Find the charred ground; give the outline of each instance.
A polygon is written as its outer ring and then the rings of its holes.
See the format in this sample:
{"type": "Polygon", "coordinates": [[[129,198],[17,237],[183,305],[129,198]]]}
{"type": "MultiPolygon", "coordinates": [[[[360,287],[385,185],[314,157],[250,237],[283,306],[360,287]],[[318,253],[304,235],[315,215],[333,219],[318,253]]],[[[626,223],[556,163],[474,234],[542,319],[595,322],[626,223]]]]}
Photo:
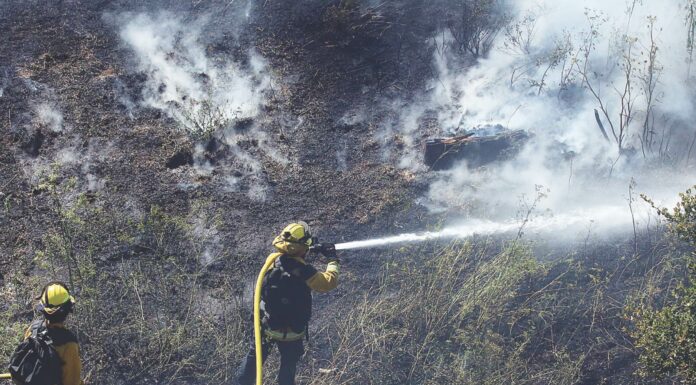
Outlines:
{"type": "MultiPolygon", "coordinates": [[[[226,3],[202,2],[188,6],[168,4],[145,6],[106,1],[56,5],[5,3],[2,23],[3,35],[9,37],[1,47],[3,73],[5,84],[2,105],[5,131],[2,140],[7,185],[3,191],[14,210],[30,210],[15,216],[29,222],[35,233],[25,238],[27,248],[35,245],[49,221],[42,217],[52,203],[41,190],[33,189],[18,164],[55,157],[60,148],[71,147],[80,154],[89,148],[101,158],[92,166],[95,175],[108,181],[94,199],[116,207],[135,196],[141,210],[157,204],[170,213],[186,213],[192,198],[207,198],[224,213],[222,233],[226,247],[246,256],[260,254],[277,226],[293,218],[310,218],[311,224],[325,231],[328,238],[351,238],[374,231],[387,232],[396,214],[409,218],[410,203],[422,188],[411,175],[380,162],[370,123],[344,124],[338,119],[358,106],[378,105],[378,99],[386,94],[407,97],[422,86],[430,70],[430,49],[425,41],[434,29],[421,14],[432,9],[408,7],[410,15],[404,15],[401,6],[383,7],[377,12],[336,4],[267,2],[254,10],[255,18],[241,27],[235,24],[238,10],[226,3]],[[217,54],[244,59],[239,53],[254,46],[271,64],[273,74],[280,80],[273,100],[267,106],[263,123],[271,130],[273,144],[291,159],[289,164],[281,167],[268,163],[263,167],[272,191],[265,202],[252,201],[243,193],[221,192],[212,177],[190,192],[177,187],[179,174],[171,169],[177,158],[191,153],[196,143],[157,110],[142,108],[132,118],[119,97],[124,92],[138,103],[145,75],[133,72],[131,55],[121,42],[109,14],[144,11],[157,12],[163,10],[184,12],[187,18],[210,17],[209,27],[215,35],[207,49],[217,54]],[[32,121],[32,105],[46,100],[59,106],[64,116],[64,132],[55,132],[32,121]],[[349,169],[338,172],[334,152],[346,145],[349,169]],[[288,135],[284,116],[303,119],[300,129],[288,135]],[[31,195],[32,207],[22,203],[31,195]],[[417,20],[422,27],[412,28],[417,20]]],[[[80,165],[57,172],[61,180],[75,175],[80,165]]],[[[208,153],[209,159],[231,156],[222,149],[208,153]]],[[[10,221],[8,227],[18,234],[21,227],[10,221]]],[[[186,160],[177,164],[186,167],[191,163],[186,160]]],[[[378,106],[368,112],[378,115],[378,106]]]]}
{"type": "MultiPolygon", "coordinates": [[[[9,326],[1,334],[9,340],[31,317],[29,302],[45,277],[69,279],[81,301],[77,321],[89,379],[101,383],[226,383],[247,343],[250,284],[274,234],[288,221],[305,218],[325,240],[339,241],[427,228],[443,219],[415,203],[427,187],[427,176],[392,166],[384,158],[376,131],[394,112],[384,100],[415,102],[432,77],[433,34],[460,16],[442,3],[411,1],[378,3],[270,0],[252,3],[221,1],[168,2],[108,1],[62,1],[57,3],[5,1],[0,6],[0,121],[4,131],[0,139],[0,289],[12,302],[2,309],[9,326]],[[269,144],[289,160],[283,165],[264,156],[253,138],[239,145],[262,160],[261,180],[268,189],[266,200],[250,196],[245,166],[218,137],[192,138],[161,110],[140,106],[148,75],[136,69],[132,53],[118,35],[120,24],[139,13],[157,14],[165,10],[190,22],[205,19],[206,52],[211,56],[249,66],[248,51],[254,48],[267,62],[275,83],[257,119],[239,123],[234,130],[267,129],[269,144]],[[35,115],[43,102],[61,111],[60,131],[35,115]],[[225,188],[221,168],[242,180],[237,192],[225,188]],[[196,173],[193,156],[201,156],[213,166],[209,173],[196,173]],[[345,168],[335,154],[345,151],[345,168]]],[[[446,383],[450,368],[442,362],[461,353],[507,358],[538,376],[505,377],[503,361],[472,370],[501,375],[489,380],[528,383],[595,383],[603,381],[631,382],[635,351],[623,348],[621,308],[611,305],[626,299],[626,289],[655,263],[637,255],[629,270],[611,263],[599,269],[594,256],[609,253],[628,255],[630,247],[622,244],[609,252],[599,248],[580,258],[589,262],[562,264],[546,270],[515,245],[483,240],[471,249],[454,245],[431,263],[423,255],[439,254],[436,246],[379,253],[346,252],[341,287],[335,293],[319,298],[313,331],[316,341],[300,374],[306,383],[446,383]],[[511,267],[500,275],[515,293],[445,318],[430,318],[456,293],[454,305],[466,308],[482,298],[469,297],[465,290],[480,287],[498,290],[501,284],[489,270],[495,263],[511,267]],[[557,304],[568,311],[551,320],[543,317],[557,304]],[[606,307],[598,306],[608,292],[617,293],[606,307]],[[556,352],[558,334],[570,350],[556,352]],[[610,347],[590,341],[606,336],[610,347]],[[451,279],[442,285],[433,272],[451,279]],[[331,368],[326,376],[318,375],[320,368],[331,368]],[[481,275],[482,284],[468,277],[481,275]]],[[[667,247],[662,241],[648,239],[644,249],[667,247]]],[[[458,381],[483,381],[460,372],[458,381]]],[[[432,123],[424,119],[422,140],[432,123]]],[[[14,344],[3,344],[3,355],[14,344]]]]}
{"type": "MultiPolygon", "coordinates": [[[[253,18],[244,21],[239,15],[245,8],[227,2],[155,3],[94,1],[47,3],[5,2],[0,6],[0,34],[6,37],[0,47],[2,134],[0,141],[2,197],[0,259],[4,287],[22,304],[34,287],[23,287],[22,278],[55,274],[74,282],[91,279],[72,275],[81,274],[85,255],[91,267],[114,279],[120,264],[143,263],[145,275],[159,271],[164,278],[180,267],[189,273],[196,271],[209,292],[227,291],[225,298],[243,297],[273,234],[286,222],[304,218],[326,239],[339,241],[400,228],[418,228],[426,211],[412,204],[424,187],[410,173],[382,163],[369,119],[350,125],[338,120],[358,105],[377,117],[379,101],[386,94],[407,98],[424,84],[430,70],[430,48],[426,42],[434,28],[424,16],[433,17],[432,8],[388,6],[375,10],[342,3],[269,1],[253,5],[253,18]],[[269,63],[276,87],[258,122],[267,128],[274,146],[290,160],[286,166],[263,160],[263,177],[270,189],[266,200],[251,199],[245,191],[231,192],[221,188],[215,173],[191,177],[192,155],[198,142],[208,147],[204,156],[214,165],[221,157],[235,164],[228,149],[213,140],[198,141],[177,128],[177,123],[158,110],[131,106],[140,102],[147,75],[133,70],[132,54],[118,38],[119,23],[133,13],[165,11],[183,16],[187,20],[207,18],[207,52],[245,64],[245,52],[254,47],[269,63]],[[168,238],[172,244],[155,253],[162,245],[142,225],[153,218],[175,227],[167,218],[184,218],[201,206],[214,217],[216,242],[214,262],[202,268],[191,245],[168,238]],[[60,131],[35,118],[36,105],[46,102],[63,114],[60,131]],[[344,145],[349,167],[339,171],[334,153],[344,145]],[[80,161],[60,162],[61,150],[67,148],[80,161]],[[181,188],[182,180],[197,182],[195,188],[181,188]],[[87,222],[72,223],[70,211],[87,222]],[[173,258],[179,263],[171,266],[159,258],[173,258]]],[[[346,263],[346,281],[357,280],[375,268],[365,257],[346,263]]],[[[112,354],[86,347],[87,370],[103,381],[101,361],[112,354]]],[[[17,309],[11,318],[20,323],[27,321],[27,308],[17,309]]],[[[85,328],[82,340],[101,340],[85,328]]],[[[151,376],[144,372],[128,379],[139,381],[151,376]]],[[[257,144],[252,141],[244,145],[252,154],[257,144]]],[[[112,369],[128,372],[127,362],[112,369]]],[[[115,312],[128,319],[130,312],[124,309],[115,312]]]]}

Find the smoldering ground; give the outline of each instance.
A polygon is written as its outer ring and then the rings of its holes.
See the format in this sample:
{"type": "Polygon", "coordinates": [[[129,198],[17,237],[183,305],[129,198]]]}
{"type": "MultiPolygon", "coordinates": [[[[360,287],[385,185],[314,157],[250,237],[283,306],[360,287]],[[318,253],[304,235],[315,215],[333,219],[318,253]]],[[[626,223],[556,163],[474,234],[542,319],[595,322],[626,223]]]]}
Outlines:
{"type": "MultiPolygon", "coordinates": [[[[247,347],[248,322],[250,283],[282,222],[311,217],[319,235],[336,241],[406,232],[394,242],[506,232],[500,238],[513,239],[524,222],[524,236],[535,233],[596,234],[598,224],[617,223],[622,230],[655,223],[638,212],[639,192],[657,195],[645,186],[662,187],[671,199],[692,170],[677,135],[683,124],[662,124],[662,109],[654,114],[656,146],[643,157],[641,117],[633,120],[620,152],[605,115],[599,114],[611,139],[605,141],[592,116],[597,104],[579,77],[560,86],[562,62],[545,72],[556,49],[542,49],[541,20],[522,52],[511,54],[506,23],[496,32],[492,48],[475,54],[459,44],[457,30],[430,31],[437,18],[416,17],[423,7],[440,6],[445,2],[402,2],[415,9],[406,22],[394,3],[356,2],[260,2],[249,18],[265,15],[274,22],[252,26],[244,44],[235,43],[236,32],[218,16],[189,11],[197,5],[225,13],[227,2],[109,2],[118,23],[101,23],[102,10],[72,10],[89,2],[64,1],[59,13],[54,5],[28,2],[37,9],[19,13],[12,29],[1,26],[22,41],[22,57],[7,65],[9,55],[0,55],[12,78],[0,101],[12,107],[12,127],[55,122],[38,117],[35,107],[48,100],[33,97],[17,98],[16,83],[46,82],[57,91],[59,99],[49,105],[63,116],[63,132],[46,129],[52,140],[27,162],[57,171],[53,193],[36,187],[44,179],[36,167],[23,176],[14,171],[24,165],[17,140],[0,139],[4,198],[2,248],[3,281],[21,288],[22,294],[6,294],[6,342],[21,336],[35,282],[54,275],[68,277],[67,262],[86,275],[75,279],[81,315],[73,319],[88,339],[81,347],[90,379],[102,383],[227,383],[247,347]],[[425,171],[420,146],[426,137],[455,135],[474,127],[498,124],[534,134],[516,159],[473,170],[461,165],[444,172],[425,171]],[[251,125],[215,126],[213,141],[189,138],[182,112],[191,98],[207,100],[210,112],[235,111],[234,104],[253,116],[251,125]],[[146,21],[131,26],[154,44],[143,54],[120,33],[139,18],[146,21]],[[268,117],[269,95],[256,88],[268,74],[271,79],[271,98],[288,94],[278,115],[268,117]],[[442,232],[409,234],[437,221],[440,208],[449,222],[442,232]],[[375,105],[389,112],[388,119],[376,120],[368,111],[375,105]],[[249,47],[256,47],[262,70],[254,71],[249,47]],[[250,100],[224,97],[228,91],[248,92],[250,100]],[[167,165],[180,150],[184,156],[183,166],[167,165]],[[38,58],[50,46],[53,62],[38,58]],[[55,194],[67,212],[55,211],[55,194]],[[171,295],[181,296],[180,306],[172,306],[171,295]],[[264,135],[277,143],[264,148],[264,135]],[[244,86],[230,87],[232,75],[244,86]],[[162,9],[174,15],[161,21],[162,9]],[[424,205],[412,204],[420,193],[424,205]]],[[[527,379],[548,383],[596,382],[637,383],[615,374],[633,369],[634,356],[613,338],[606,349],[596,343],[607,338],[599,320],[619,336],[621,306],[604,296],[634,284],[622,272],[610,287],[588,292],[572,278],[561,303],[579,304],[570,315],[539,305],[537,321],[517,334],[505,325],[523,326],[518,318],[492,318],[460,340],[462,329],[480,314],[503,315],[519,303],[502,300],[546,288],[545,267],[537,265],[532,273],[516,263],[534,258],[468,258],[459,252],[443,259],[430,246],[411,250],[394,247],[389,250],[345,252],[340,292],[318,300],[312,346],[298,373],[316,384],[364,382],[479,382],[475,370],[485,378],[527,379]],[[442,335],[432,335],[423,314],[442,314],[442,335]],[[483,261],[492,284],[481,284],[477,263],[483,261]],[[473,310],[462,317],[439,313],[441,308],[473,310]],[[614,313],[583,305],[585,300],[608,304],[614,313]],[[481,308],[480,293],[495,298],[493,306],[481,308]],[[489,364],[510,370],[492,378],[489,364]],[[482,339],[496,350],[472,350],[482,339]],[[561,330],[571,342],[554,344],[561,330]],[[573,371],[560,381],[557,372],[569,368],[573,371]],[[549,357],[547,352],[562,352],[562,357],[549,357]],[[524,352],[529,345],[543,352],[524,352]],[[383,315],[398,315],[386,323],[383,315]]],[[[503,7],[490,17],[512,16],[510,34],[528,25],[523,10],[503,7]]],[[[633,277],[645,273],[613,249],[606,259],[633,277]]],[[[602,96],[613,95],[606,113],[617,122],[616,89],[602,77],[602,96]]],[[[592,49],[592,65],[604,67],[609,57],[606,47],[592,49]]],[[[447,2],[457,18],[464,2],[447,2]]],[[[20,46],[5,41],[0,48],[5,54],[20,46]]],[[[637,95],[634,111],[645,110],[637,95]]]]}
{"type": "MultiPolygon", "coordinates": [[[[267,196],[267,184],[262,173],[262,157],[281,164],[288,161],[269,142],[268,135],[264,127],[256,123],[271,87],[272,80],[264,59],[252,49],[237,55],[215,55],[210,53],[211,39],[205,32],[211,18],[206,16],[191,20],[185,20],[180,16],[164,11],[112,16],[117,22],[120,38],[134,56],[133,70],[145,73],[147,80],[141,96],[140,106],[164,111],[175,123],[175,128],[186,132],[199,141],[192,154],[194,169],[197,175],[210,175],[215,168],[206,155],[206,148],[215,147],[210,141],[221,143],[229,150],[235,164],[223,161],[217,168],[228,190],[235,191],[239,189],[240,179],[244,179],[247,194],[253,199],[263,201],[267,196]],[[253,142],[258,144],[258,152],[253,154],[242,147],[243,142],[253,142]]],[[[128,106],[134,104],[127,99],[128,106]]]]}
{"type": "MultiPolygon", "coordinates": [[[[428,192],[421,202],[435,212],[449,212],[452,223],[492,219],[504,222],[522,216],[534,205],[532,216],[576,217],[580,213],[586,217],[581,226],[630,229],[638,212],[640,226],[651,222],[651,209],[638,195],[643,193],[664,205],[672,204],[679,193],[694,183],[696,155],[693,151],[696,130],[691,122],[694,110],[694,76],[691,67],[691,34],[686,1],[585,2],[555,1],[492,2],[491,18],[498,20],[498,26],[480,33],[479,38],[490,39],[489,46],[479,40],[481,52],[466,49],[456,27],[445,28],[432,38],[436,75],[425,92],[412,104],[393,103],[400,111],[396,135],[410,138],[396,165],[422,171],[422,157],[419,151],[426,117],[436,115],[437,127],[430,135],[452,136],[461,135],[479,128],[500,125],[510,130],[524,130],[531,136],[518,156],[473,170],[463,161],[446,171],[437,172],[430,180],[428,192]]],[[[582,232],[577,226],[564,226],[572,233],[582,232]]]]}

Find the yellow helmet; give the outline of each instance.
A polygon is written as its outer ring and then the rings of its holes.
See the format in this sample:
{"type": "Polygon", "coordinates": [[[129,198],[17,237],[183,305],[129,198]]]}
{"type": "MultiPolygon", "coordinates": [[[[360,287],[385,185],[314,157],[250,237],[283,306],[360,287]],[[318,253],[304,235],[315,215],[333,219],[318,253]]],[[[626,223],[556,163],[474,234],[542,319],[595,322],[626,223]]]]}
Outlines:
{"type": "Polygon", "coordinates": [[[309,225],[306,222],[300,221],[295,223],[292,223],[285,227],[281,233],[281,237],[285,240],[289,242],[302,244],[307,246],[311,246],[313,241],[309,225]]]}
{"type": "Polygon", "coordinates": [[[74,298],[70,294],[66,285],[58,281],[47,284],[43,290],[40,299],[41,310],[49,315],[53,314],[62,309],[65,310],[70,311],[75,302],[74,298]]]}
{"type": "Polygon", "coordinates": [[[313,238],[311,234],[311,230],[308,224],[302,221],[289,224],[285,227],[278,236],[274,239],[273,244],[279,251],[293,255],[304,254],[313,243],[313,238]]]}

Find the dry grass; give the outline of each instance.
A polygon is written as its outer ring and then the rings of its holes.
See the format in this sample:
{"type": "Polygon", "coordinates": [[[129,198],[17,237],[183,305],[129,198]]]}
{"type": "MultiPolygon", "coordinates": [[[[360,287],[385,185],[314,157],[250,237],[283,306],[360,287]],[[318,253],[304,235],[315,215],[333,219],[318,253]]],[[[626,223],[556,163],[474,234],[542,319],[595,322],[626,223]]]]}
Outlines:
{"type": "MultiPolygon", "coordinates": [[[[445,246],[425,245],[401,249],[376,273],[379,278],[362,288],[345,283],[342,291],[351,295],[338,299],[341,305],[334,314],[317,309],[319,326],[300,369],[300,377],[308,384],[583,384],[598,383],[633,384],[651,381],[634,376],[637,353],[627,331],[631,327],[624,310],[630,305],[660,301],[679,281],[684,268],[680,250],[660,244],[637,256],[631,241],[625,247],[589,248],[571,258],[540,263],[528,246],[515,239],[493,252],[484,239],[475,243],[455,243],[445,246]]],[[[42,188],[55,197],[52,225],[44,236],[43,249],[35,254],[30,266],[17,263],[5,276],[0,350],[8,356],[30,318],[31,299],[43,281],[58,277],[70,282],[78,299],[78,310],[71,322],[81,341],[87,378],[94,384],[227,384],[248,346],[249,304],[242,301],[243,277],[233,271],[210,268],[199,259],[206,252],[193,223],[208,210],[204,202],[193,204],[188,215],[168,214],[155,205],[146,213],[131,215],[110,208],[82,193],[72,201],[61,200],[71,183],[48,177],[42,188]]],[[[272,381],[277,369],[277,356],[266,365],[267,379],[272,381]]],[[[213,216],[203,221],[213,226],[218,222],[213,216]]]]}
{"type": "Polygon", "coordinates": [[[643,286],[666,281],[672,268],[653,267],[646,276],[641,259],[621,261],[615,257],[606,257],[604,265],[588,265],[583,261],[573,260],[539,263],[526,246],[514,241],[495,256],[466,244],[453,244],[428,257],[428,248],[413,248],[398,261],[384,267],[379,283],[342,306],[327,333],[332,352],[329,369],[307,375],[312,385],[335,384],[571,384],[611,382],[630,384],[650,381],[634,377],[635,350],[625,331],[629,324],[624,317],[624,307],[643,286]]]}

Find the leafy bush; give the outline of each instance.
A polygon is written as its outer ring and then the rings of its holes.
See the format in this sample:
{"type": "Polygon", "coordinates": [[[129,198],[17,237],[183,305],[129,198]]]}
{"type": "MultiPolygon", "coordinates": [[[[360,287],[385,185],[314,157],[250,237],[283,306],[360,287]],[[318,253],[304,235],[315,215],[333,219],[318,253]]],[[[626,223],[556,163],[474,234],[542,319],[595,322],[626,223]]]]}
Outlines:
{"type": "Polygon", "coordinates": [[[673,209],[657,207],[653,201],[645,195],[640,196],[654,207],[662,217],[664,217],[672,233],[678,236],[687,243],[696,246],[696,195],[694,194],[695,187],[688,189],[684,192],[679,194],[680,200],[673,209]]]}
{"type": "Polygon", "coordinates": [[[685,383],[696,384],[696,285],[696,264],[691,264],[688,281],[673,292],[673,303],[658,310],[647,309],[643,312],[637,311],[636,329],[633,334],[636,341],[636,346],[641,349],[640,360],[641,367],[640,373],[645,376],[654,376],[660,378],[675,376],[685,383]]]}
{"type": "Polygon", "coordinates": [[[330,374],[314,378],[313,385],[366,383],[377,384],[543,384],[600,383],[611,376],[615,383],[635,383],[634,379],[615,373],[630,363],[630,354],[618,342],[624,337],[621,329],[621,308],[613,304],[622,297],[608,292],[613,285],[628,278],[623,268],[610,271],[565,260],[548,264],[539,263],[528,247],[513,242],[492,257],[486,247],[475,247],[468,243],[451,245],[433,253],[428,247],[411,249],[399,254],[399,260],[384,266],[380,281],[342,309],[336,316],[329,343],[333,348],[330,374]]]}
{"type": "MultiPolygon", "coordinates": [[[[669,303],[660,309],[644,306],[632,308],[632,315],[636,318],[635,327],[632,334],[640,351],[640,373],[644,376],[653,376],[658,378],[675,377],[685,383],[696,384],[696,262],[691,254],[687,278],[672,293],[669,303]]],[[[659,214],[664,217],[671,231],[681,239],[692,245],[696,245],[696,197],[693,193],[693,189],[680,194],[680,202],[671,210],[664,208],[657,208],[659,214]]],[[[643,198],[656,208],[655,203],[645,196],[643,198]]]]}
{"type": "Polygon", "coordinates": [[[448,28],[454,39],[454,46],[461,52],[469,53],[475,57],[486,56],[492,47],[495,40],[498,34],[509,22],[509,18],[502,13],[503,6],[499,0],[461,0],[456,2],[452,5],[448,6],[448,12],[455,12],[448,17],[448,28]]]}

